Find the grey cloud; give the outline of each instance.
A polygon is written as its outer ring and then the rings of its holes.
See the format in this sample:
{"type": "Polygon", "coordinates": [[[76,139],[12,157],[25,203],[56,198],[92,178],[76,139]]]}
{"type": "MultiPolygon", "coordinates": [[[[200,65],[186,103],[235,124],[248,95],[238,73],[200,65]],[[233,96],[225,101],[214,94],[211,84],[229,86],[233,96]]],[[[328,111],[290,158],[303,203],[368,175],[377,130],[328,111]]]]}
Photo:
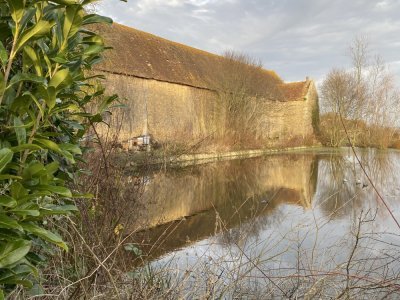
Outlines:
{"type": "Polygon", "coordinates": [[[129,0],[125,3],[114,0],[104,0],[99,7],[100,13],[113,17],[116,21],[172,40],[215,53],[221,53],[228,48],[247,53],[261,59],[266,68],[275,70],[286,80],[301,80],[307,75],[319,79],[333,67],[347,66],[348,60],[345,55],[346,49],[356,34],[364,34],[368,36],[373,50],[379,52],[388,63],[394,62],[393,71],[400,74],[399,62],[400,45],[398,38],[400,31],[400,0],[382,0],[378,1],[362,0],[275,0],[241,0],[129,0]]]}

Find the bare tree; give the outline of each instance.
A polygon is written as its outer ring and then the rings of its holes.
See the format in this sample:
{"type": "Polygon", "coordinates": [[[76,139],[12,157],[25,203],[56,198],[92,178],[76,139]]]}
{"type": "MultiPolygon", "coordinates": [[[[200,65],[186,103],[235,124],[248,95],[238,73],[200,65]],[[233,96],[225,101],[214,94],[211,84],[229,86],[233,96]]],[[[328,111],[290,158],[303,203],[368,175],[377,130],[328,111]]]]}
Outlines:
{"type": "Polygon", "coordinates": [[[343,143],[344,139],[342,126],[340,122],[340,113],[344,119],[351,118],[355,107],[354,94],[356,83],[352,75],[348,71],[337,69],[332,69],[327,76],[321,88],[321,94],[324,104],[325,109],[331,113],[323,119],[321,124],[322,130],[326,131],[329,138],[329,144],[332,146],[339,146],[343,143]]]}
{"type": "Polygon", "coordinates": [[[328,121],[325,117],[325,123],[329,123],[329,128],[325,128],[325,132],[329,137],[329,141],[332,146],[338,146],[344,142],[344,136],[339,117],[340,114],[349,126],[350,138],[355,145],[374,146],[384,148],[389,146],[395,133],[395,124],[399,106],[400,99],[398,91],[395,84],[393,74],[390,73],[387,66],[379,56],[371,57],[369,53],[369,46],[366,37],[356,37],[351,45],[349,49],[349,54],[353,67],[349,70],[333,70],[329,72],[322,85],[322,103],[326,111],[330,112],[328,121]]]}
{"type": "Polygon", "coordinates": [[[216,80],[211,83],[218,95],[218,113],[220,118],[219,135],[232,139],[234,144],[241,144],[251,137],[255,137],[258,125],[262,112],[260,109],[262,99],[276,99],[281,96],[279,86],[283,81],[272,72],[264,69],[259,61],[245,54],[228,51],[224,53],[224,60],[221,61],[219,72],[215,74],[216,80]]]}

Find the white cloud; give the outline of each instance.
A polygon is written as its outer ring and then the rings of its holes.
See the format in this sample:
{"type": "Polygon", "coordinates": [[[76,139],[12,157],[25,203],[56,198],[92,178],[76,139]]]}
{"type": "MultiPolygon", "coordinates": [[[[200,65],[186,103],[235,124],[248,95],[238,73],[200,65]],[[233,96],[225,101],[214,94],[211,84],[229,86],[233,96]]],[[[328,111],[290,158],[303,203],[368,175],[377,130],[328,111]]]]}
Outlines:
{"type": "Polygon", "coordinates": [[[390,8],[390,1],[386,0],[382,1],[378,1],[380,2],[376,3],[376,7],[380,10],[386,10],[390,8]]]}
{"type": "Polygon", "coordinates": [[[141,1],[137,1],[136,7],[137,7],[139,11],[137,12],[140,14],[145,14],[151,11],[163,6],[170,7],[176,7],[184,5],[185,1],[179,0],[139,0],[141,1]]]}
{"type": "Polygon", "coordinates": [[[210,21],[212,17],[210,15],[210,10],[204,9],[197,9],[192,11],[191,16],[194,18],[196,18],[204,22],[210,21]]]}
{"type": "MultiPolygon", "coordinates": [[[[400,45],[398,38],[400,31],[400,0],[371,1],[367,0],[284,0],[276,1],[254,0],[130,0],[126,3],[110,0],[103,0],[99,8],[101,13],[114,17],[116,21],[182,43],[215,53],[219,53],[228,48],[248,53],[261,59],[266,68],[273,68],[286,80],[301,80],[307,75],[319,79],[333,67],[346,67],[348,60],[344,53],[356,34],[367,34],[374,49],[388,62],[398,60],[400,45]]],[[[400,75],[400,68],[392,68],[400,75]]]]}
{"type": "Polygon", "coordinates": [[[188,0],[187,2],[196,6],[204,6],[208,4],[209,4],[210,0],[188,0]]]}

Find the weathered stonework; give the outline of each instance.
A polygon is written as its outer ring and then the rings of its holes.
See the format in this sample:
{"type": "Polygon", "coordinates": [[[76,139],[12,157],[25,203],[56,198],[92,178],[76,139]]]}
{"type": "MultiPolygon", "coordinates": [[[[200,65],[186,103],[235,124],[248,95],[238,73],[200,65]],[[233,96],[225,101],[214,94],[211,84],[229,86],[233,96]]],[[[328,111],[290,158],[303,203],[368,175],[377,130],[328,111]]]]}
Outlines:
{"type": "MultiPolygon", "coordinates": [[[[160,142],[192,143],[211,137],[215,137],[219,124],[218,94],[209,86],[211,78],[218,70],[217,66],[224,58],[209,53],[172,42],[120,25],[115,25],[111,28],[104,29],[106,38],[111,36],[110,40],[114,47],[113,51],[97,69],[106,76],[106,86],[109,93],[117,93],[127,107],[124,113],[124,117],[119,137],[121,141],[127,141],[133,137],[147,133],[160,142]],[[131,49],[126,46],[119,46],[114,40],[118,40],[118,34],[125,39],[132,36],[131,49]],[[116,61],[114,69],[112,61],[116,61]],[[173,70],[163,70],[169,68],[173,70]]],[[[254,138],[260,141],[265,146],[277,145],[281,142],[296,136],[306,137],[314,134],[313,121],[313,114],[318,104],[317,94],[313,80],[307,80],[303,82],[284,84],[273,71],[263,71],[267,81],[275,80],[276,84],[282,91],[282,99],[276,100],[258,99],[258,109],[262,112],[254,138]]]]}
{"type": "Polygon", "coordinates": [[[121,99],[125,99],[124,103],[127,107],[120,137],[123,140],[143,134],[146,126],[148,127],[148,132],[157,139],[163,141],[181,141],[189,138],[194,139],[199,139],[208,135],[215,130],[213,120],[214,114],[212,102],[215,98],[215,93],[208,90],[148,79],[137,78],[129,76],[110,74],[105,74],[107,79],[106,83],[108,92],[113,93],[117,93],[121,99]]]}

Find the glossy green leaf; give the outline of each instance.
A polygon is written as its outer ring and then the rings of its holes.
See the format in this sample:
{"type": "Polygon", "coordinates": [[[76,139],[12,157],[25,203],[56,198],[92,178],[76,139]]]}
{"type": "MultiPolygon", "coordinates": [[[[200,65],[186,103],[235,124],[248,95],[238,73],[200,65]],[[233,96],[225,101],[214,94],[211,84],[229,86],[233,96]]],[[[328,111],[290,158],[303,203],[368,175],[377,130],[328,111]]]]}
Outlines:
{"type": "MultiPolygon", "coordinates": [[[[32,18],[34,17],[37,10],[36,7],[26,7],[24,10],[24,14],[21,20],[20,25],[20,29],[21,31],[25,30],[26,27],[31,20],[32,22],[32,18]]],[[[25,2],[26,4],[26,0],[24,0],[25,2]]]]}
{"type": "Polygon", "coordinates": [[[40,215],[68,215],[75,212],[79,211],[77,207],[73,205],[65,205],[61,206],[57,205],[49,205],[47,206],[42,208],[40,213],[42,214],[40,215]]]}
{"type": "Polygon", "coordinates": [[[20,182],[13,182],[11,185],[11,195],[14,199],[18,200],[28,195],[28,191],[24,188],[20,182]]]}
{"type": "Polygon", "coordinates": [[[28,216],[36,217],[40,216],[40,212],[38,210],[28,209],[14,209],[9,212],[11,212],[16,215],[22,216],[22,217],[26,218],[28,216]]]}
{"type": "Polygon", "coordinates": [[[67,246],[59,235],[53,233],[33,223],[23,223],[22,225],[23,229],[43,239],[55,244],[60,247],[67,251],[68,251],[68,247],[67,246]]]}
{"type": "Polygon", "coordinates": [[[56,103],[56,90],[54,86],[50,86],[46,87],[45,86],[41,86],[38,90],[40,94],[40,95],[45,101],[50,111],[55,107],[56,103]]]}
{"type": "Polygon", "coordinates": [[[83,6],[93,3],[98,2],[101,0],[85,0],[82,2],[82,6],[83,6]]]}
{"type": "Polygon", "coordinates": [[[48,67],[47,74],[47,75],[51,74],[53,71],[53,66],[47,54],[43,49],[41,55],[41,56],[45,62],[46,64],[47,69],[48,67]]]}
{"type": "Polygon", "coordinates": [[[14,175],[6,174],[7,175],[2,174],[1,176],[0,174],[0,180],[15,179],[22,179],[22,177],[14,175]]]}
{"type": "Polygon", "coordinates": [[[15,219],[12,218],[3,213],[0,213],[0,228],[15,229],[22,231],[23,230],[22,228],[15,219]]]}
{"type": "Polygon", "coordinates": [[[15,207],[17,205],[17,201],[11,197],[6,195],[0,195],[0,206],[7,207],[15,207]]]}
{"type": "Polygon", "coordinates": [[[26,91],[23,95],[25,97],[30,97],[36,105],[36,106],[39,110],[41,114],[41,116],[44,116],[44,111],[41,104],[40,104],[38,100],[30,91],[26,91]]]}
{"type": "Polygon", "coordinates": [[[99,123],[103,121],[103,118],[101,114],[96,114],[89,117],[89,118],[91,122],[95,123],[99,123]]]}
{"type": "Polygon", "coordinates": [[[114,95],[107,97],[103,100],[98,109],[100,112],[104,112],[105,111],[109,108],[110,104],[114,102],[118,97],[118,96],[114,94],[114,95]]]}
{"type": "Polygon", "coordinates": [[[49,83],[49,86],[53,87],[57,90],[59,90],[63,87],[70,85],[72,82],[72,78],[70,74],[68,69],[61,69],[63,70],[59,70],[51,79],[49,83]]]}
{"type": "Polygon", "coordinates": [[[75,121],[67,121],[63,122],[65,123],[70,127],[74,129],[83,130],[85,130],[85,127],[80,124],[82,123],[75,121]]]}
{"type": "Polygon", "coordinates": [[[104,45],[104,41],[102,37],[98,35],[94,35],[92,36],[84,37],[83,39],[83,43],[88,44],[95,44],[104,45]]]}
{"type": "Polygon", "coordinates": [[[84,50],[84,54],[87,58],[88,57],[92,55],[95,55],[103,51],[104,49],[105,48],[101,45],[96,44],[92,45],[91,45],[84,50]]]}
{"type": "Polygon", "coordinates": [[[65,58],[57,56],[58,57],[51,58],[51,60],[57,63],[64,64],[68,62],[65,58]]]}
{"type": "Polygon", "coordinates": [[[77,33],[82,24],[84,12],[83,11],[82,6],[78,5],[69,5],[66,9],[65,17],[63,27],[63,42],[60,50],[63,51],[72,37],[77,33]]]}
{"type": "Polygon", "coordinates": [[[15,230],[5,229],[1,228],[0,231],[0,240],[6,241],[4,240],[13,241],[20,239],[21,239],[21,235],[22,236],[20,232],[16,232],[15,230]]]}
{"type": "Polygon", "coordinates": [[[26,203],[30,201],[34,201],[35,203],[41,199],[42,197],[47,196],[51,196],[51,192],[47,191],[36,191],[35,189],[34,194],[25,195],[25,196],[19,198],[17,202],[26,203]]]}
{"type": "Polygon", "coordinates": [[[114,21],[110,18],[103,16],[95,14],[87,14],[83,19],[83,25],[85,25],[97,23],[103,23],[112,24],[113,22],[114,21]]]}
{"type": "Polygon", "coordinates": [[[24,124],[19,117],[14,117],[14,128],[16,135],[18,143],[18,145],[21,145],[26,143],[26,129],[24,128],[24,124]]]}
{"type": "Polygon", "coordinates": [[[4,170],[8,163],[10,163],[13,157],[13,153],[11,149],[7,148],[2,148],[4,149],[0,149],[0,173],[4,170]]]}
{"type": "Polygon", "coordinates": [[[51,0],[51,2],[52,2],[63,5],[69,5],[78,4],[78,1],[76,0],[51,0]]]}
{"type": "Polygon", "coordinates": [[[9,6],[10,10],[11,16],[15,23],[19,24],[24,14],[24,1],[22,0],[6,0],[9,6]]]}
{"type": "Polygon", "coordinates": [[[46,171],[43,164],[39,162],[35,161],[32,161],[23,171],[23,177],[24,179],[28,179],[39,176],[41,175],[39,174],[46,171]]]}
{"type": "Polygon", "coordinates": [[[33,99],[28,95],[21,95],[21,96],[14,98],[13,101],[10,106],[9,105],[11,111],[12,111],[18,115],[23,115],[28,112],[29,112],[30,108],[30,106],[32,103],[33,99]]]}
{"type": "Polygon", "coordinates": [[[62,149],[62,153],[66,160],[68,160],[71,164],[75,164],[75,160],[73,154],[72,155],[69,151],[63,150],[62,149]]]}
{"type": "Polygon", "coordinates": [[[13,285],[11,286],[19,285],[23,287],[28,289],[32,287],[33,285],[32,281],[27,279],[21,279],[26,277],[27,274],[20,274],[12,275],[10,274],[11,276],[4,280],[0,278],[0,284],[6,285],[4,284],[13,285]]]}
{"type": "Polygon", "coordinates": [[[40,58],[36,51],[31,47],[32,46],[27,45],[24,47],[24,51],[31,61],[35,69],[37,75],[41,77],[42,76],[43,76],[42,68],[40,58]]]}
{"type": "Polygon", "coordinates": [[[74,154],[81,155],[82,153],[81,148],[77,145],[72,144],[68,143],[64,143],[59,145],[62,150],[65,150],[69,152],[74,154]]]}
{"type": "Polygon", "coordinates": [[[0,40],[0,62],[4,67],[7,63],[8,59],[8,53],[4,46],[2,42],[0,40]]]}
{"type": "Polygon", "coordinates": [[[27,150],[36,151],[44,149],[38,145],[32,144],[24,144],[17,146],[9,148],[14,152],[19,152],[27,150]]]}
{"type": "Polygon", "coordinates": [[[29,251],[31,247],[32,242],[25,240],[17,240],[15,241],[11,241],[7,242],[3,245],[0,248],[0,268],[4,268],[13,264],[23,258],[29,251]]]}
{"type": "Polygon", "coordinates": [[[40,145],[39,146],[43,147],[42,148],[51,150],[58,153],[62,153],[62,151],[59,146],[59,145],[54,142],[50,140],[38,138],[36,138],[35,137],[34,142],[40,145]]]}
{"type": "Polygon", "coordinates": [[[54,175],[53,174],[58,171],[59,167],[59,163],[56,161],[46,165],[45,168],[48,174],[54,175]]]}
{"type": "Polygon", "coordinates": [[[40,76],[34,75],[36,74],[26,73],[19,73],[15,75],[14,75],[10,81],[8,87],[10,87],[21,82],[32,82],[40,84],[46,84],[46,79],[40,76]]]}
{"type": "Polygon", "coordinates": [[[40,185],[35,187],[35,189],[39,191],[49,191],[53,193],[57,194],[61,196],[68,197],[72,197],[72,193],[71,192],[68,188],[60,186],[44,185],[40,185]]]}
{"type": "Polygon", "coordinates": [[[2,72],[0,72],[0,96],[4,95],[5,90],[6,86],[6,85],[4,78],[4,74],[3,76],[2,72]]]}
{"type": "Polygon", "coordinates": [[[38,38],[48,33],[53,25],[54,25],[54,22],[44,21],[45,20],[40,20],[39,22],[32,27],[25,31],[19,39],[16,45],[16,52],[17,52],[28,42],[32,39],[38,38]]]}
{"type": "Polygon", "coordinates": [[[0,284],[21,285],[26,288],[31,288],[33,284],[30,280],[26,279],[28,275],[32,274],[36,276],[37,273],[34,267],[24,258],[23,258],[13,264],[19,264],[11,268],[13,269],[7,269],[2,272],[0,276],[0,284]]]}

